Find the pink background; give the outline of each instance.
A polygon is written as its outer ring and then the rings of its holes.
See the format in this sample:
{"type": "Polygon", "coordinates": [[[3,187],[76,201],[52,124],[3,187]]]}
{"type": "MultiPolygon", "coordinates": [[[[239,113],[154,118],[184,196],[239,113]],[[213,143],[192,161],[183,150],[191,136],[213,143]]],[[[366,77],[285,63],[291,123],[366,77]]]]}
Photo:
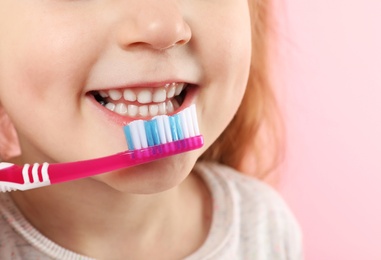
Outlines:
{"type": "Polygon", "coordinates": [[[361,259],[372,260],[381,259],[381,12],[381,0],[321,0],[317,1],[295,0],[286,0],[276,3],[276,18],[278,22],[275,32],[280,47],[274,48],[274,58],[276,65],[273,69],[278,93],[282,106],[287,127],[288,144],[286,161],[282,168],[284,173],[280,189],[303,228],[305,240],[305,255],[307,260],[356,260],[361,259]]]}

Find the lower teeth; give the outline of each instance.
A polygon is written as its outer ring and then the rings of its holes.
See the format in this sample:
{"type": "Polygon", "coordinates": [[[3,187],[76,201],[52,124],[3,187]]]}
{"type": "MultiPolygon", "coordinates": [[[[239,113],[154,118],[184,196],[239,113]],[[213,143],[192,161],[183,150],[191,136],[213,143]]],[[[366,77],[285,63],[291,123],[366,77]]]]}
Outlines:
{"type": "Polygon", "coordinates": [[[138,116],[139,117],[143,117],[161,115],[172,113],[180,106],[179,102],[175,99],[173,99],[166,102],[158,103],[160,104],[142,105],[141,106],[129,104],[129,105],[122,103],[115,104],[111,102],[107,103],[103,101],[97,101],[109,110],[121,115],[126,116],[134,117],[138,116]]]}

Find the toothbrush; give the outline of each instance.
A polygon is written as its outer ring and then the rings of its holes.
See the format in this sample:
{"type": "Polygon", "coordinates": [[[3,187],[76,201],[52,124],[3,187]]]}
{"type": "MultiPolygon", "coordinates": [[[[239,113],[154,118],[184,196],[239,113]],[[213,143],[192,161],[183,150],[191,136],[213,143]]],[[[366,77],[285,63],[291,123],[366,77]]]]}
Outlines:
{"type": "Polygon", "coordinates": [[[26,190],[91,176],[111,171],[138,165],[173,155],[197,149],[203,147],[203,138],[199,131],[195,105],[191,106],[172,116],[162,115],[147,121],[143,120],[136,120],[123,127],[128,146],[128,150],[117,154],[100,158],[68,163],[55,163],[51,164],[47,163],[40,164],[36,163],[32,165],[28,164],[21,166],[5,162],[0,162],[0,191],[4,192],[18,190],[26,190]]]}

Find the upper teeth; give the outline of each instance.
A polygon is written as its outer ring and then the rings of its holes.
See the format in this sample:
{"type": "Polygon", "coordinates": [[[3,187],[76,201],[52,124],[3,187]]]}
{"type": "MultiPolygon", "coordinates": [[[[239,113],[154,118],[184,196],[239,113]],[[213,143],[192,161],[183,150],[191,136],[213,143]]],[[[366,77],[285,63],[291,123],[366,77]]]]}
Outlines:
{"type": "Polygon", "coordinates": [[[157,88],[131,88],[122,90],[120,89],[105,90],[99,91],[99,95],[104,99],[109,98],[105,107],[112,111],[122,115],[128,115],[133,117],[138,115],[144,117],[149,115],[154,116],[161,114],[172,113],[179,105],[175,99],[171,100],[174,97],[179,95],[184,88],[185,83],[171,83],[157,88]]]}
{"type": "Polygon", "coordinates": [[[156,103],[163,102],[168,98],[169,99],[175,96],[180,94],[184,87],[184,83],[173,83],[157,88],[145,88],[133,89],[133,88],[122,90],[116,89],[101,91],[98,93],[104,98],[110,97],[112,100],[117,101],[123,97],[124,100],[132,102],[136,101],[142,104],[148,104],[154,102],[156,103]]]}

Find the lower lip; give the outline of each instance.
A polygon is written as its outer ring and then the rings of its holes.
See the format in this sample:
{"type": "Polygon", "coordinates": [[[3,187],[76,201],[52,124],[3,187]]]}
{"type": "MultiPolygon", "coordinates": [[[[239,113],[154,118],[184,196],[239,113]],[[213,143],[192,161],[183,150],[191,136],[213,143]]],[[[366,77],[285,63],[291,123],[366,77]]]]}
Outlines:
{"type": "MultiPolygon", "coordinates": [[[[125,116],[123,116],[111,111],[103,106],[95,100],[95,98],[90,94],[85,95],[92,105],[95,105],[96,109],[100,112],[101,112],[103,116],[105,116],[107,120],[117,124],[121,126],[123,126],[131,122],[132,121],[139,119],[148,119],[151,117],[139,118],[133,118],[125,116]]],[[[194,103],[199,91],[199,87],[194,85],[192,85],[187,91],[187,92],[183,101],[182,105],[172,113],[168,115],[175,114],[188,107],[192,104],[194,103]]]]}

